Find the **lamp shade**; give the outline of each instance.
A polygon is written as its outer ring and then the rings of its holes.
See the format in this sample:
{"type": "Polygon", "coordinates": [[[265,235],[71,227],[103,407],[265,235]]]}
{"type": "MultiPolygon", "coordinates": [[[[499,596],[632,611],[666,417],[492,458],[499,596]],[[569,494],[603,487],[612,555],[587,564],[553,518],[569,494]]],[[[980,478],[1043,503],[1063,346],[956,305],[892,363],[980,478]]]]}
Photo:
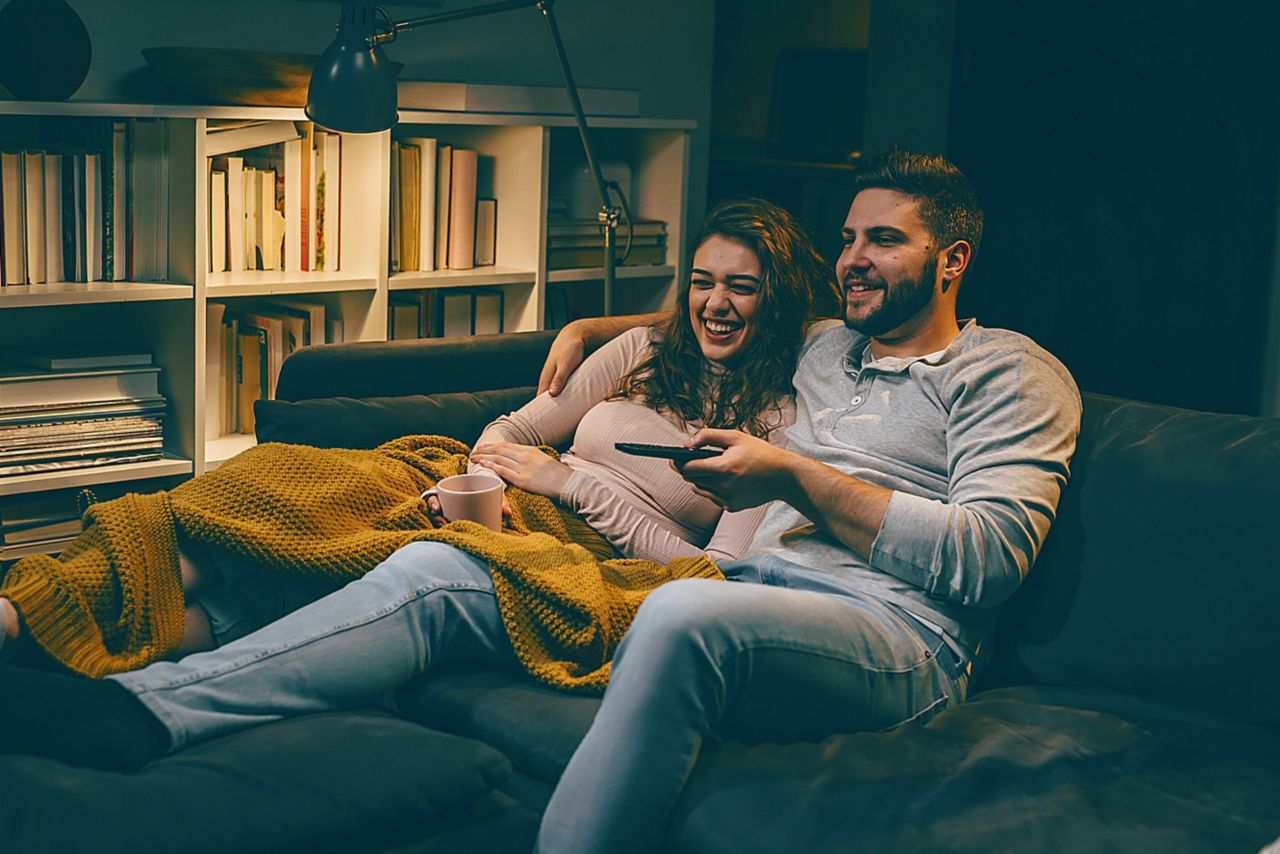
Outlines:
{"type": "Polygon", "coordinates": [[[370,45],[367,36],[355,27],[341,27],[336,38],[319,59],[311,75],[305,112],[310,119],[323,127],[340,132],[368,133],[386,130],[397,123],[397,92],[395,67],[376,45],[370,45]]]}

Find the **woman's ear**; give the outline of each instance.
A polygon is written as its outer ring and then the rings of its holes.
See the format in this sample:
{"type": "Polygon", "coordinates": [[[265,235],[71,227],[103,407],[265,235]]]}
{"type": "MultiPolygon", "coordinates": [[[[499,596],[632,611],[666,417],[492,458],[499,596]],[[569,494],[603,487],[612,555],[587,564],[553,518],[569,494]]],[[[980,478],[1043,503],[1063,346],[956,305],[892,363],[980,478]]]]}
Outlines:
{"type": "Polygon", "coordinates": [[[944,293],[959,282],[961,277],[967,269],[972,255],[972,246],[966,241],[959,239],[941,252],[941,269],[942,289],[944,293]]]}

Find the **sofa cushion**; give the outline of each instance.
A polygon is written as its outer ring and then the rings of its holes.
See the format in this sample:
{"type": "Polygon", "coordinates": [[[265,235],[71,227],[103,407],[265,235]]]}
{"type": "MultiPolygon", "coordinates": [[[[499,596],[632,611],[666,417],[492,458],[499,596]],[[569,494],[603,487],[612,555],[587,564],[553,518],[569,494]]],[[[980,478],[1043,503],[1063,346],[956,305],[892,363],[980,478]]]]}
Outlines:
{"type": "Polygon", "coordinates": [[[1280,598],[1280,564],[1276,522],[1280,499],[1280,419],[1212,414],[1085,394],[1084,422],[1072,478],[1045,547],[1022,588],[1003,608],[991,684],[1038,683],[1101,687],[1135,693],[1250,721],[1280,726],[1280,680],[1274,679],[1274,609],[1280,598]]]}
{"type": "Polygon", "coordinates": [[[371,448],[395,438],[414,433],[448,435],[471,444],[488,423],[498,416],[518,408],[533,397],[533,386],[469,393],[451,393],[364,398],[334,397],[298,401],[260,400],[254,403],[257,438],[259,442],[277,441],[318,447],[371,448]]]}
{"type": "Polygon", "coordinates": [[[820,854],[857,850],[902,852],[1099,851],[1255,852],[1280,833],[1280,738],[1258,727],[1112,692],[1061,688],[1017,688],[988,692],[921,725],[907,725],[889,732],[838,736],[817,744],[726,745],[697,765],[673,818],[669,851],[690,854],[797,851],[820,854]]]}
{"type": "Polygon", "coordinates": [[[508,756],[516,768],[539,780],[556,783],[595,716],[600,703],[599,698],[566,693],[545,686],[520,673],[496,670],[437,672],[409,682],[396,694],[400,713],[433,728],[484,741],[508,756]]]}
{"type": "Polygon", "coordinates": [[[443,734],[380,712],[364,711],[312,715],[258,727],[206,743],[156,761],[132,776],[72,767],[25,755],[0,757],[0,825],[5,851],[40,852],[93,851],[97,852],[178,851],[182,852],[368,850],[412,828],[417,838],[430,836],[435,826],[448,826],[469,802],[501,784],[510,775],[510,763],[496,751],[475,741],[443,734]]]}

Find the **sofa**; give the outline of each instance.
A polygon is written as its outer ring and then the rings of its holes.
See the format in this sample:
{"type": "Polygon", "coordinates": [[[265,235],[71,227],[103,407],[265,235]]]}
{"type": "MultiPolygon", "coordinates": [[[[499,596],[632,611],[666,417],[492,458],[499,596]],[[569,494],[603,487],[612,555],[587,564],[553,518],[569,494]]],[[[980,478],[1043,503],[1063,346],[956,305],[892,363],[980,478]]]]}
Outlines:
{"type": "MultiPolygon", "coordinates": [[[[704,752],[672,817],[665,850],[690,854],[729,852],[1258,852],[1280,837],[1280,633],[1272,622],[1280,596],[1280,420],[1192,411],[1085,393],[1083,428],[1070,482],[1046,546],[1021,589],[1003,607],[992,664],[975,679],[969,702],[920,724],[793,744],[727,742],[704,752]]],[[[79,769],[32,757],[0,756],[0,846],[5,851],[200,851],[523,852],[531,849],[541,808],[599,704],[596,698],[552,692],[518,672],[463,669],[429,674],[404,686],[387,707],[334,712],[268,724],[160,759],[133,776],[79,769]]],[[[439,432],[471,442],[490,418],[529,399],[552,332],[440,340],[361,343],[305,348],[285,362],[276,399],[256,405],[259,440],[368,448],[404,433],[439,432]]]]}

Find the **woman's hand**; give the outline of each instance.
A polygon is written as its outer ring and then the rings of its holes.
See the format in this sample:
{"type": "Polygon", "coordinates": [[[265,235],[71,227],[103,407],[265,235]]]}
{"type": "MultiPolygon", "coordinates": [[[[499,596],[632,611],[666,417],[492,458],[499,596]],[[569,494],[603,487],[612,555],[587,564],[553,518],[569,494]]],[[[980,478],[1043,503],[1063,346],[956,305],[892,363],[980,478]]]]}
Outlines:
{"type": "MultiPolygon", "coordinates": [[[[448,524],[452,521],[444,515],[439,499],[435,494],[427,496],[426,501],[428,513],[428,518],[434,527],[438,528],[448,524]]],[[[512,517],[512,511],[507,497],[504,491],[502,498],[502,515],[504,522],[512,517]]]]}
{"type": "Polygon", "coordinates": [[[508,483],[530,492],[558,499],[572,471],[568,466],[554,459],[535,447],[507,442],[497,442],[476,446],[470,457],[471,461],[492,471],[508,483]]]}

